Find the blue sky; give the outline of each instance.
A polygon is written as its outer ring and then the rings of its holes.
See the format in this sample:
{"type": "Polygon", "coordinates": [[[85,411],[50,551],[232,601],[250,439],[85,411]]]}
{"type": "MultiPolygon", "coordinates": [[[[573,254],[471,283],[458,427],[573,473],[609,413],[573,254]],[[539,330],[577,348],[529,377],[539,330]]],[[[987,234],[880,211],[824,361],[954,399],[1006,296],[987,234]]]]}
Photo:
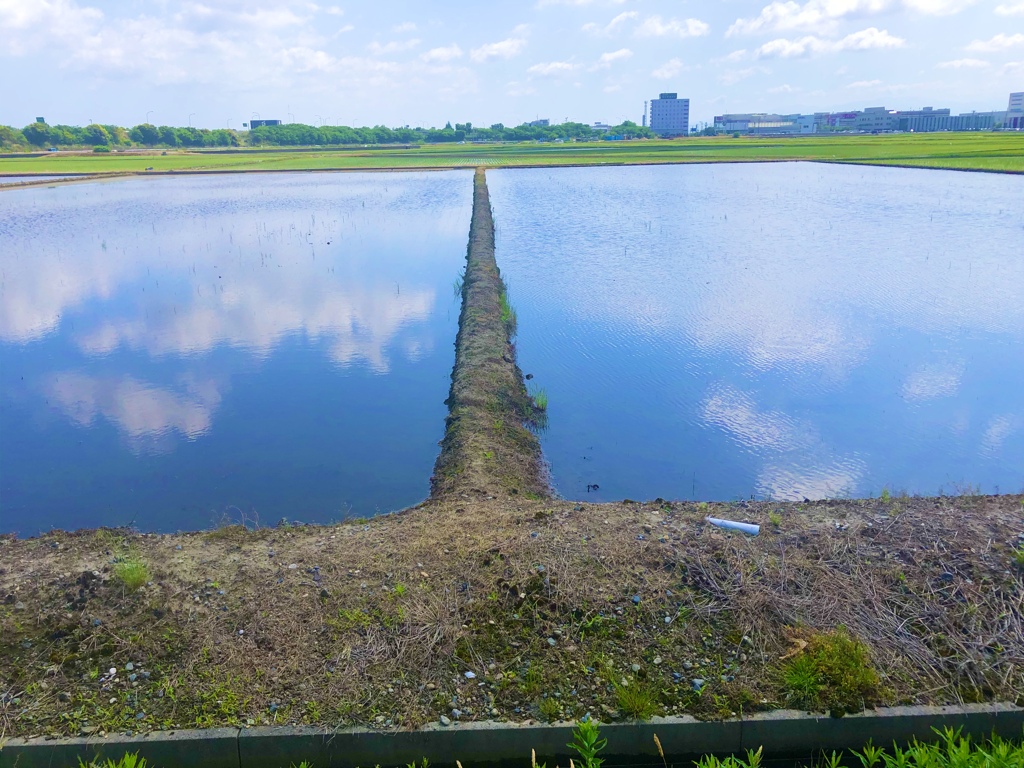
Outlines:
{"type": "Polygon", "coordinates": [[[514,124],[539,117],[594,122],[640,121],[644,100],[668,90],[691,99],[691,122],[710,121],[716,113],[744,111],[805,112],[883,106],[893,108],[950,107],[956,111],[1005,109],[1009,91],[1024,90],[1024,0],[532,0],[520,3],[447,2],[440,4],[396,0],[374,3],[335,0],[0,0],[0,123],[22,126],[39,115],[54,123],[110,122],[131,125],[148,120],[160,124],[237,127],[254,115],[315,124],[443,125],[445,121],[514,124]]]}

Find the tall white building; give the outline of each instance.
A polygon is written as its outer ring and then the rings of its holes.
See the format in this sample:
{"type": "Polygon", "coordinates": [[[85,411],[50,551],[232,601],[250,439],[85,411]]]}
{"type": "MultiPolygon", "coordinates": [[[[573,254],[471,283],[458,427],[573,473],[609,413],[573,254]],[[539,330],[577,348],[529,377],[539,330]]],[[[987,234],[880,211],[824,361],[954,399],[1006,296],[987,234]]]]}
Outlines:
{"type": "Polygon", "coordinates": [[[658,98],[650,101],[650,126],[651,130],[663,136],[686,135],[689,131],[689,99],[678,99],[676,93],[661,93],[658,98]]]}
{"type": "Polygon", "coordinates": [[[1024,130],[1024,91],[1011,93],[1009,97],[1008,109],[1003,124],[1004,130],[1024,130]]]}

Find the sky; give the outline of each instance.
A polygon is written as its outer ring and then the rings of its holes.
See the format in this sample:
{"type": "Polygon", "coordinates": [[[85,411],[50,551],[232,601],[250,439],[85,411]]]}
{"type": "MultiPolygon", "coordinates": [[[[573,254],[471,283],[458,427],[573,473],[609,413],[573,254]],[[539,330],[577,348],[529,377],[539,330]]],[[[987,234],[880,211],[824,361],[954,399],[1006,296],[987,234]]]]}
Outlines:
{"type": "Polygon", "coordinates": [[[283,0],[0,0],[0,123],[21,127],[42,115],[50,124],[143,123],[238,128],[252,117],[313,124],[443,126],[446,121],[512,125],[539,118],[585,122],[641,121],[645,101],[666,90],[691,100],[691,125],[727,112],[815,112],[880,106],[903,109],[950,107],[955,112],[1005,110],[1009,92],[1024,90],[1024,0],[528,0],[518,3],[453,0],[445,3],[283,0]]]}

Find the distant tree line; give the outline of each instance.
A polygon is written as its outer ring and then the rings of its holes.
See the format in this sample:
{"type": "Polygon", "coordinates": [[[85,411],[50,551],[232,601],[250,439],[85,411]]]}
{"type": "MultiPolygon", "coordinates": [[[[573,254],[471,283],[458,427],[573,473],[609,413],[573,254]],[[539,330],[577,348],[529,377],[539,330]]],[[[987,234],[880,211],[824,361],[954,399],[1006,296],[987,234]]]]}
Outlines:
{"type": "Polygon", "coordinates": [[[114,125],[92,124],[85,126],[51,125],[33,122],[21,129],[0,125],[0,147],[10,150],[56,147],[79,147],[114,148],[137,147],[184,148],[261,146],[318,146],[402,144],[477,141],[557,141],[650,138],[655,136],[649,129],[627,121],[608,130],[596,130],[586,124],[569,122],[551,126],[521,125],[511,128],[499,123],[485,128],[466,123],[446,124],[445,128],[389,128],[385,126],[355,128],[344,126],[313,126],[296,123],[259,127],[250,131],[163,126],[146,123],[129,128],[114,125]]]}

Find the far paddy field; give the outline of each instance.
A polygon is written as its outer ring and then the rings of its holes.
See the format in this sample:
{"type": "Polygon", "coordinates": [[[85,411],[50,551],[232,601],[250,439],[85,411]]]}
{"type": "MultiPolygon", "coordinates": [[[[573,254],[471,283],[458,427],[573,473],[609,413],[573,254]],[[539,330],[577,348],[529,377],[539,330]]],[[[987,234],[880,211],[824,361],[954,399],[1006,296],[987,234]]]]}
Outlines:
{"type": "Polygon", "coordinates": [[[0,158],[0,175],[91,174],[151,172],[237,172],[262,171],[442,169],[473,167],[501,167],[788,161],[798,160],[891,165],[1000,172],[1024,173],[1024,133],[933,133],[924,134],[782,137],[706,137],[671,140],[606,141],[585,143],[445,144],[398,148],[370,147],[244,149],[230,150],[133,150],[104,154],[69,151],[0,158]]]}

